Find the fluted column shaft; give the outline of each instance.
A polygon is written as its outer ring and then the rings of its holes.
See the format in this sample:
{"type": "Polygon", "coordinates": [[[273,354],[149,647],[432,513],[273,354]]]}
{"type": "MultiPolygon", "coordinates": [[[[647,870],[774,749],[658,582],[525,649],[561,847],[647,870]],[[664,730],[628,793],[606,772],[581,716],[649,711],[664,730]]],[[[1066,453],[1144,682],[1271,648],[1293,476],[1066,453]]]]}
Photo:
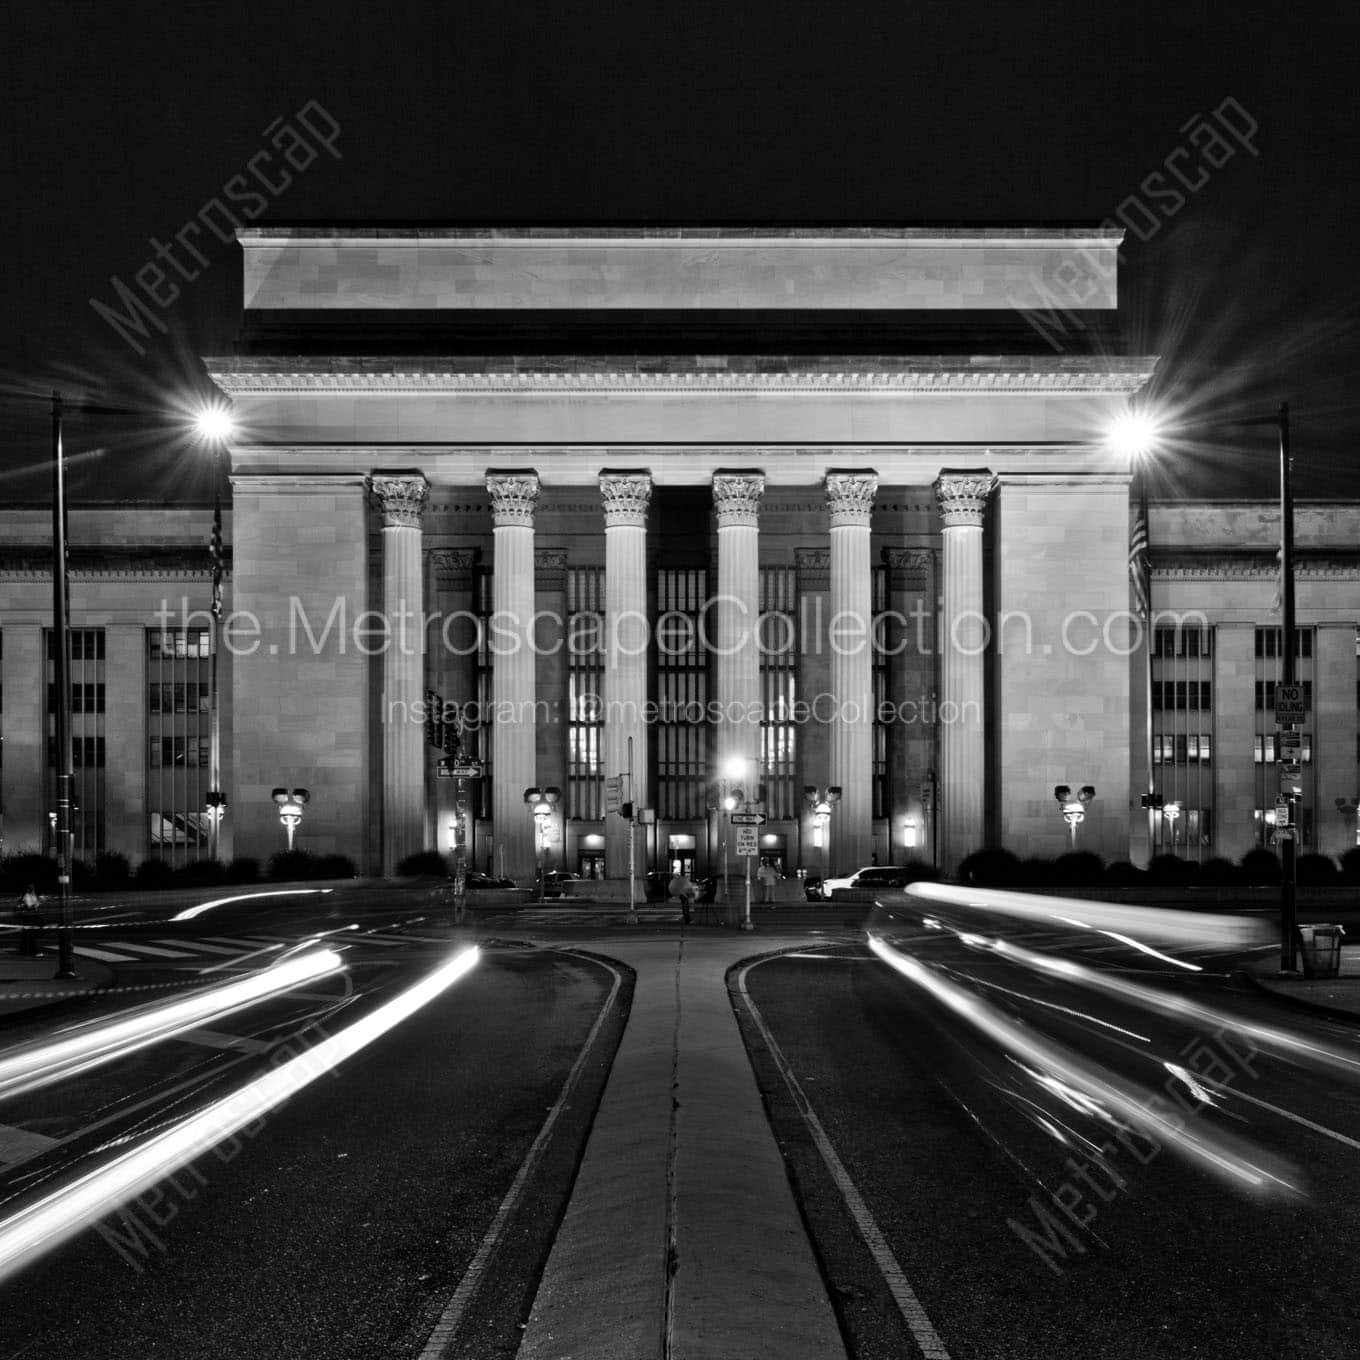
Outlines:
{"type": "Polygon", "coordinates": [[[535,604],[534,517],[540,482],[533,473],[487,474],[486,482],[493,509],[493,569],[491,634],[494,723],[492,734],[492,803],[495,846],[493,869],[526,886],[533,882],[536,870],[536,829],[531,810],[524,802],[524,791],[536,785],[536,660],[531,627],[535,604]]]}
{"type": "Polygon", "coordinates": [[[424,695],[423,574],[421,516],[428,489],[423,475],[374,473],[368,480],[371,497],[382,518],[383,609],[388,631],[383,655],[382,732],[382,870],[392,876],[403,859],[425,848],[425,762],[422,703],[424,695]]]}
{"type": "Polygon", "coordinates": [[[940,768],[938,815],[941,864],[948,871],[955,870],[962,859],[985,844],[986,749],[983,719],[986,622],[983,613],[983,515],[995,480],[989,472],[952,474],[943,471],[935,486],[943,524],[943,604],[940,702],[939,706],[940,768]]]}
{"type": "MultiPolygon", "coordinates": [[[[624,793],[639,808],[647,803],[650,782],[645,714],[649,641],[646,581],[646,520],[652,488],[650,473],[601,473],[600,486],[605,515],[605,597],[607,646],[604,677],[604,772],[611,776],[628,772],[631,740],[631,787],[625,780],[624,793]]],[[[606,821],[606,874],[613,879],[628,876],[628,825],[621,817],[610,815],[606,821]]],[[[640,872],[642,860],[639,855],[633,869],[640,872]]]]}
{"type": "Polygon", "coordinates": [[[718,595],[712,611],[713,625],[710,640],[715,649],[715,697],[720,708],[715,730],[715,765],[720,775],[734,758],[745,759],[752,784],[756,780],[761,748],[761,690],[759,660],[759,596],[758,514],[765,483],[762,473],[720,474],[714,476],[713,489],[718,528],[718,595]]]}
{"type": "Polygon", "coordinates": [[[830,854],[832,872],[844,873],[869,864],[872,852],[873,796],[872,580],[870,566],[870,518],[877,487],[876,473],[828,473],[826,491],[830,515],[830,684],[835,703],[829,735],[829,783],[841,787],[842,796],[831,823],[830,854]]]}

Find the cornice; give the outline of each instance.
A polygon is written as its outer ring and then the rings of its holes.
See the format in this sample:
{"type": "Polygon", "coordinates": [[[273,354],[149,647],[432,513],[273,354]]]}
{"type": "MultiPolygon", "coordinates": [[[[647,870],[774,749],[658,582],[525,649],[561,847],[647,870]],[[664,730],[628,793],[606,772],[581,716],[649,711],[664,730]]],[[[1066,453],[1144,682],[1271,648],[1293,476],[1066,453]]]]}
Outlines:
{"type": "Polygon", "coordinates": [[[735,356],[587,357],[567,355],[515,358],[444,358],[230,357],[204,360],[218,388],[232,397],[292,393],[384,393],[394,395],[554,394],[559,392],[764,394],[884,393],[999,393],[1132,394],[1152,376],[1156,358],[985,356],[838,356],[807,358],[795,356],[735,356]]]}
{"type": "MultiPolygon", "coordinates": [[[[1152,557],[1150,568],[1152,579],[1217,581],[1232,579],[1260,581],[1275,584],[1279,578],[1279,565],[1276,555],[1253,555],[1229,552],[1221,553],[1207,552],[1191,556],[1159,555],[1152,557]]],[[[1306,579],[1360,581],[1360,557],[1352,556],[1295,557],[1294,572],[1296,580],[1306,579]]]]}
{"type": "Polygon", "coordinates": [[[690,225],[568,225],[550,226],[380,225],[277,226],[237,227],[236,238],[245,246],[314,244],[325,249],[349,242],[372,247],[376,242],[393,246],[467,242],[542,245],[578,242],[659,245],[697,241],[738,246],[760,243],[806,245],[821,241],[838,244],[908,241],[920,244],[992,247],[1003,243],[1047,247],[1067,241],[1094,241],[1116,246],[1124,239],[1124,228],[1104,225],[1020,225],[965,226],[917,225],[831,227],[758,224],[746,226],[690,225]]]}

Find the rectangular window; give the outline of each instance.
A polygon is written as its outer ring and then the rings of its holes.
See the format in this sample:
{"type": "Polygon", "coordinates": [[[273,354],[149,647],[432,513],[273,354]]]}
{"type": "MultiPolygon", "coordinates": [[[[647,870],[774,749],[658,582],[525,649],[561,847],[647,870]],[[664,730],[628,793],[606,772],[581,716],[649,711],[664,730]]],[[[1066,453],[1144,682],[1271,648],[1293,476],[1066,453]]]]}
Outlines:
{"type": "Polygon", "coordinates": [[[205,802],[212,785],[211,696],[211,631],[207,629],[150,630],[146,632],[147,806],[157,810],[148,814],[148,853],[179,865],[208,854],[210,825],[205,802]]]}
{"type": "Polygon", "coordinates": [[[594,821],[604,817],[603,790],[605,776],[623,773],[603,769],[605,626],[604,571],[602,567],[570,568],[567,572],[567,817],[594,821]]]}
{"type": "Polygon", "coordinates": [[[762,767],[760,778],[766,789],[766,814],[773,820],[787,820],[797,816],[795,781],[796,771],[796,727],[794,716],[797,693],[797,599],[796,570],[791,567],[769,567],[760,571],[761,612],[762,610],[760,672],[764,710],[762,730],[762,767]]]}
{"type": "MultiPolygon", "coordinates": [[[[1282,630],[1278,628],[1256,628],[1255,633],[1255,654],[1257,658],[1268,659],[1277,659],[1283,654],[1282,639],[1282,630]]],[[[1299,628],[1295,630],[1296,658],[1313,658],[1313,630],[1309,628],[1299,628]]]]}
{"type": "MultiPolygon", "coordinates": [[[[70,725],[74,807],[72,818],[74,857],[89,860],[105,848],[105,711],[106,707],[105,636],[103,629],[72,628],[69,632],[69,665],[70,725]]],[[[44,720],[46,735],[48,809],[55,808],[57,771],[55,654],[54,635],[50,629],[44,631],[43,648],[46,659],[44,720]]],[[[45,830],[48,851],[55,852],[51,818],[45,830]]]]}
{"type": "Polygon", "coordinates": [[[659,720],[655,726],[658,817],[663,820],[703,820],[706,815],[706,787],[708,776],[708,681],[707,656],[700,643],[708,575],[706,569],[661,569],[656,577],[657,617],[656,675],[659,720]]]}

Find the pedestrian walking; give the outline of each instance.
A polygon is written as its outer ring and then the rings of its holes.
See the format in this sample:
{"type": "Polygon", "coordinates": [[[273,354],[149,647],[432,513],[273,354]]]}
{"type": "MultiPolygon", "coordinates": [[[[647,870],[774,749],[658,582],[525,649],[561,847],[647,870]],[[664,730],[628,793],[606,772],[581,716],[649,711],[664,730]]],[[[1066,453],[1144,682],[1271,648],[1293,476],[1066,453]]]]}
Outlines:
{"type": "Polygon", "coordinates": [[[41,924],[41,900],[35,889],[34,884],[30,883],[18,901],[17,908],[20,925],[20,954],[25,957],[42,957],[37,947],[41,924]]]}
{"type": "Polygon", "coordinates": [[[766,860],[761,865],[757,873],[757,878],[762,890],[762,904],[772,905],[774,901],[774,889],[776,884],[781,881],[781,876],[776,868],[766,860]]]}
{"type": "Polygon", "coordinates": [[[688,876],[682,872],[678,872],[671,879],[668,885],[668,896],[678,898],[681,905],[683,923],[688,924],[692,923],[692,908],[695,895],[695,888],[688,876]]]}

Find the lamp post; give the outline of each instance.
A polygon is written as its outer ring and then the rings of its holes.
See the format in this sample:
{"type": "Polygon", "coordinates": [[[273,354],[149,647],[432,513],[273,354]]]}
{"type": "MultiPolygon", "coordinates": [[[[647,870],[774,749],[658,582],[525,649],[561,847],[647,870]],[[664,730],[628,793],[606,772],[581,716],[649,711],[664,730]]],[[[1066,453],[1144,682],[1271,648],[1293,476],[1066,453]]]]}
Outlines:
{"type": "MultiPolygon", "coordinates": [[[[1274,414],[1196,424],[1195,428],[1235,428],[1274,427],[1278,442],[1280,522],[1280,559],[1281,687],[1294,687],[1296,674],[1296,647],[1294,557],[1294,520],[1289,405],[1283,401],[1274,414]]],[[[1277,839],[1281,846],[1280,958],[1282,971],[1293,972],[1297,951],[1296,867],[1296,806],[1300,789],[1282,776],[1279,799],[1287,814],[1287,823],[1281,830],[1277,824],[1277,839]]],[[[1134,457],[1149,452],[1161,438],[1162,423],[1148,413],[1128,410],[1115,423],[1109,433],[1110,442],[1134,457]]],[[[1294,720],[1279,721],[1280,708],[1277,704],[1277,726],[1291,730],[1298,725],[1294,720]]],[[[1148,802],[1151,825],[1153,802],[1148,802]]]]}
{"type": "Polygon", "coordinates": [[[536,871],[539,903],[545,901],[545,855],[547,830],[561,796],[561,789],[554,787],[540,788],[534,787],[524,791],[524,802],[530,808],[535,821],[536,871]]]}
{"type": "Polygon", "coordinates": [[[213,631],[210,660],[210,738],[209,789],[205,798],[205,810],[209,826],[209,856],[215,863],[220,857],[220,826],[227,809],[227,801],[221,789],[221,723],[219,677],[219,657],[222,639],[224,560],[221,494],[221,463],[223,451],[234,432],[234,424],[228,406],[213,404],[201,409],[194,424],[201,439],[208,443],[213,452],[214,510],[210,544],[213,631]]]}
{"type": "Polygon", "coordinates": [[[805,786],[803,790],[804,802],[812,812],[813,846],[822,851],[822,877],[824,883],[829,873],[829,829],[832,811],[840,799],[842,791],[839,786],[828,786],[824,788],[805,786]]]}
{"type": "Polygon", "coordinates": [[[55,833],[59,916],[57,978],[78,977],[74,966],[70,895],[73,842],[72,811],[74,776],[72,758],[71,721],[69,610],[62,397],[55,391],[52,395],[53,555],[53,618],[52,637],[55,707],[54,721],[56,798],[55,833]]]}
{"type": "Polygon", "coordinates": [[[1077,828],[1085,819],[1085,805],[1096,797],[1096,789],[1089,785],[1080,787],[1074,799],[1070,786],[1057,784],[1054,789],[1054,795],[1069,830],[1071,847],[1074,852],[1077,844],[1077,828]]]}
{"type": "Polygon", "coordinates": [[[309,801],[309,790],[300,788],[290,791],[285,787],[277,787],[272,792],[271,796],[278,806],[280,820],[286,830],[287,838],[287,847],[290,852],[294,849],[294,834],[302,820],[303,808],[309,801]]]}

